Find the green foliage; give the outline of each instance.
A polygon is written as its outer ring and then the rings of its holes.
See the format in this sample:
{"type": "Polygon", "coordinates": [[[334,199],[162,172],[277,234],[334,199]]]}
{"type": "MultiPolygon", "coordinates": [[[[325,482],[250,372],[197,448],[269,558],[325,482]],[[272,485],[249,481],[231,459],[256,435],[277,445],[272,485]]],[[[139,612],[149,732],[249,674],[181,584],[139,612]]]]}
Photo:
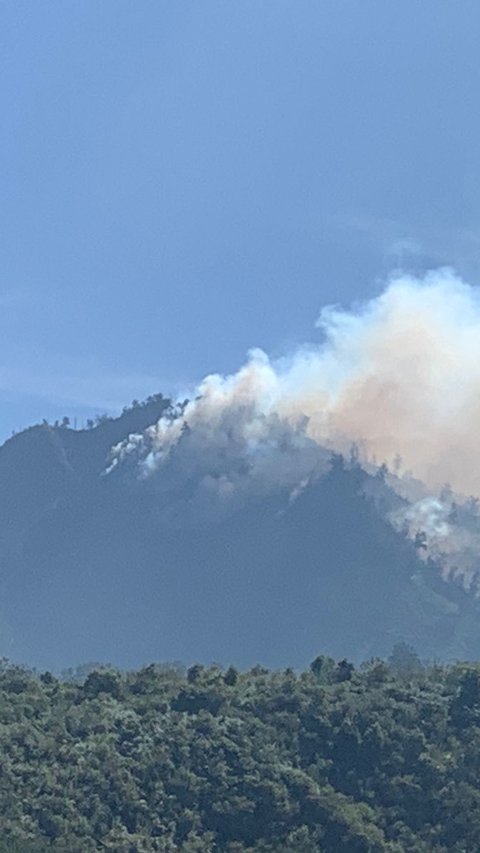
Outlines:
{"type": "Polygon", "coordinates": [[[110,667],[86,668],[60,681],[48,672],[38,676],[2,660],[0,667],[0,853],[122,851],[163,851],[247,853],[383,853],[442,853],[480,850],[480,665],[424,666],[407,646],[396,648],[388,663],[374,659],[357,670],[347,662],[318,656],[307,672],[270,672],[258,666],[246,673],[231,668],[193,666],[189,669],[152,665],[124,675],[110,667]]]}

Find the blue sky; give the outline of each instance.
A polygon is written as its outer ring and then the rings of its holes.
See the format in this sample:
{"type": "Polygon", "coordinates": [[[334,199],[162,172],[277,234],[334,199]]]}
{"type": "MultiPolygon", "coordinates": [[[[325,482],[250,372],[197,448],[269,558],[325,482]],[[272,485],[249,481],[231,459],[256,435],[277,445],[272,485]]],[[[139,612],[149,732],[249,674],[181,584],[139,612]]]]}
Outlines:
{"type": "Polygon", "coordinates": [[[400,265],[416,271],[448,263],[474,284],[480,280],[480,60],[478,50],[480,7],[475,0],[374,0],[189,0],[53,0],[47,3],[4,0],[0,4],[0,153],[0,437],[45,417],[77,416],[79,423],[93,412],[112,410],[151,392],[183,390],[208,372],[235,370],[253,345],[278,355],[315,336],[314,323],[324,303],[348,304],[376,293],[391,269],[400,265]]]}

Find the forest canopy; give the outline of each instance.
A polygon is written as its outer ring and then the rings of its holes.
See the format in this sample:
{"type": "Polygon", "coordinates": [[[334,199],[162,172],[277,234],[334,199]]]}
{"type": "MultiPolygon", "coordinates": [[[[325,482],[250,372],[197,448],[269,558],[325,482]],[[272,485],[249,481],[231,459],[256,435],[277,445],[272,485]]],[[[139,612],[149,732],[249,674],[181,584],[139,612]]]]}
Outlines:
{"type": "Polygon", "coordinates": [[[307,671],[270,671],[258,666],[246,672],[218,667],[152,665],[126,673],[108,667],[86,668],[57,678],[47,672],[38,674],[4,661],[0,673],[0,851],[139,851],[260,851],[347,853],[476,851],[480,834],[480,664],[422,665],[412,649],[399,645],[387,662],[374,659],[356,669],[351,663],[318,656],[307,671]]]}

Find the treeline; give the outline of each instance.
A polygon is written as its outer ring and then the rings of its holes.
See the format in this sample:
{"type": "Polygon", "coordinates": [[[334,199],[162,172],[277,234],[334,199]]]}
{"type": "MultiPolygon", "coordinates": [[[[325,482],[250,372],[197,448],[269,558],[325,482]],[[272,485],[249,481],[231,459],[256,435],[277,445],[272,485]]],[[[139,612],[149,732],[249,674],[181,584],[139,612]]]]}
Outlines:
{"type": "Polygon", "coordinates": [[[135,415],[146,410],[153,410],[153,418],[157,414],[159,418],[164,410],[169,406],[170,402],[162,393],[155,393],[141,401],[134,399],[130,405],[125,405],[122,409],[121,416],[105,413],[98,413],[93,417],[81,422],[79,427],[77,416],[72,418],[66,415],[50,423],[45,417],[41,422],[31,425],[22,430],[12,430],[12,436],[31,430],[35,430],[39,427],[48,427],[55,430],[62,429],[72,429],[76,431],[91,430],[95,428],[118,420],[127,416],[135,415]]]}
{"type": "Polygon", "coordinates": [[[39,675],[4,662],[0,670],[0,851],[56,851],[71,853],[105,850],[129,853],[147,851],[295,853],[349,853],[475,851],[480,850],[480,666],[468,664],[423,666],[407,647],[398,647],[387,663],[375,659],[357,670],[349,663],[318,656],[307,672],[270,672],[260,667],[242,673],[233,668],[149,666],[129,674],[101,667],[80,678],[58,679],[48,673],[39,675]]]}

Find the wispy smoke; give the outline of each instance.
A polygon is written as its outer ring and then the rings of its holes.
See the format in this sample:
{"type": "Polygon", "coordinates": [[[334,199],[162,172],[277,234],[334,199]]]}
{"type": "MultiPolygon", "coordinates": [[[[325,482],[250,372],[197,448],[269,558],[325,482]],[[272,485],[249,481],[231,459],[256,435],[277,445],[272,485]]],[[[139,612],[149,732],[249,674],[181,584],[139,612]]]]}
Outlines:
{"type": "Polygon", "coordinates": [[[280,483],[295,488],[319,463],[322,448],[347,449],[354,441],[360,447],[362,458],[382,462],[411,470],[434,491],[447,480],[456,491],[466,494],[480,494],[480,471],[477,463],[480,426],[480,293],[448,270],[438,270],[421,279],[403,275],[392,278],[381,295],[349,311],[334,307],[324,308],[317,323],[323,334],[322,344],[300,347],[292,356],[273,361],[261,350],[251,350],[247,363],[233,376],[210,375],[202,382],[193,398],[175,418],[165,417],[141,436],[134,436],[113,450],[111,468],[127,458],[139,465],[144,477],[173,465],[186,477],[200,474],[213,488],[228,492],[247,480],[262,488],[280,483]]]}
{"type": "Polygon", "coordinates": [[[480,598],[479,556],[480,552],[480,522],[478,501],[472,498],[458,505],[451,497],[442,494],[442,498],[428,497],[390,513],[389,520],[397,530],[401,530],[417,543],[420,555],[427,559],[432,559],[441,567],[444,578],[459,578],[464,587],[471,590],[480,598]]]}

